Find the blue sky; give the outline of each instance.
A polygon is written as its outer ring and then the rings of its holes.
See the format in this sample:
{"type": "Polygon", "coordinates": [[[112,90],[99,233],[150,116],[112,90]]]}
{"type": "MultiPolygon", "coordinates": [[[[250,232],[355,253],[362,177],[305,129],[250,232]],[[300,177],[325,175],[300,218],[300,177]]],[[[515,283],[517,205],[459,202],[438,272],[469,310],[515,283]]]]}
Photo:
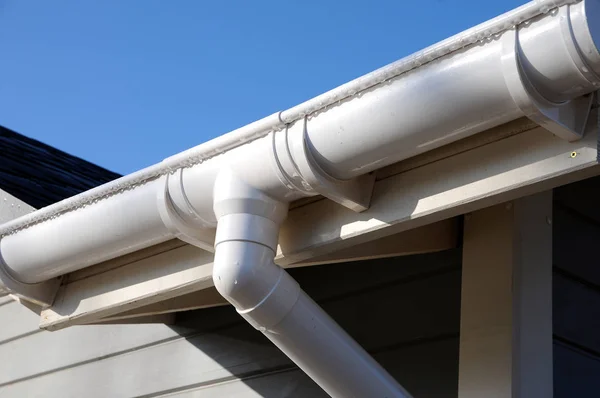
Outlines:
{"type": "Polygon", "coordinates": [[[526,0],[483,1],[479,0],[341,1],[224,1],[108,0],[34,1],[0,0],[0,124],[118,172],[129,173],[279,110],[287,108],[519,5],[526,0]]]}

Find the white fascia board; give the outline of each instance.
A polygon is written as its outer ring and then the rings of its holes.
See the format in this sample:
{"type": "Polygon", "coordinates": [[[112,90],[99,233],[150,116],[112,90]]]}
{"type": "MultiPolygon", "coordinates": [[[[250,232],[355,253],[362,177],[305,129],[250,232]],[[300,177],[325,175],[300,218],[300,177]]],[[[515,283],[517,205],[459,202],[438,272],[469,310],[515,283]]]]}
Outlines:
{"type": "MultiPolygon", "coordinates": [[[[336,262],[334,252],[344,253],[348,248],[438,222],[479,209],[600,174],[598,162],[598,127],[595,122],[590,125],[584,138],[576,142],[568,142],[558,138],[542,128],[521,121],[501,126],[480,135],[379,171],[370,209],[362,213],[355,213],[329,200],[317,199],[292,208],[280,234],[277,263],[285,267],[297,266],[326,255],[329,261],[336,262]]],[[[197,248],[170,243],[168,251],[136,260],[125,266],[111,267],[111,262],[99,265],[101,270],[94,274],[94,267],[83,271],[88,276],[80,277],[76,271],[68,277],[70,281],[61,288],[54,306],[42,311],[41,328],[58,329],[74,324],[87,323],[186,294],[212,287],[212,254],[197,248]]],[[[202,308],[211,304],[199,303],[202,308]]]]}

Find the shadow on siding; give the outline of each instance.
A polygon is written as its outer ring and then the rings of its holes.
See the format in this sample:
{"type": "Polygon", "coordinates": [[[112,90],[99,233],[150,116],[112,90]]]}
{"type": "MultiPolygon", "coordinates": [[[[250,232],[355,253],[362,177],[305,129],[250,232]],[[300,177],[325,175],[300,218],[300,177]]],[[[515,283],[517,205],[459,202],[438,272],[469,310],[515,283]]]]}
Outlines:
{"type": "MultiPolygon", "coordinates": [[[[291,273],[308,293],[415,396],[440,397],[457,397],[458,373],[461,249],[437,253],[352,263],[319,266],[293,269],[291,273]]],[[[188,342],[212,360],[206,369],[198,369],[198,383],[165,393],[188,397],[232,396],[276,398],[327,397],[325,393],[260,333],[240,318],[231,306],[179,313],[173,329],[186,336],[188,342]]]]}

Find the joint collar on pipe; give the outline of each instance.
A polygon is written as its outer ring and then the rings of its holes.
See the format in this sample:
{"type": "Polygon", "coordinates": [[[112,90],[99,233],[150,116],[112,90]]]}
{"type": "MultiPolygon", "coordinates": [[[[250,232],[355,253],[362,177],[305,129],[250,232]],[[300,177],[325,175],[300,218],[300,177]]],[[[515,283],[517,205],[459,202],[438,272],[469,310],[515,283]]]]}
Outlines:
{"type": "Polygon", "coordinates": [[[304,118],[283,130],[273,134],[273,146],[280,179],[289,189],[294,189],[310,195],[320,194],[356,212],[361,212],[368,209],[370,202],[375,181],[375,175],[371,173],[349,180],[340,180],[330,175],[321,167],[313,154],[309,140],[308,129],[308,119],[304,118]]]}
{"type": "Polygon", "coordinates": [[[215,182],[214,191],[214,203],[213,208],[217,219],[230,214],[249,214],[262,217],[272,221],[278,225],[286,218],[288,209],[288,204],[276,200],[264,193],[254,188],[238,177],[229,169],[224,169],[219,174],[215,182]]]}
{"type": "Polygon", "coordinates": [[[183,170],[181,168],[172,174],[168,174],[161,177],[163,189],[157,192],[157,206],[161,219],[165,225],[174,236],[183,241],[208,251],[212,251],[214,243],[214,226],[200,217],[188,200],[185,192],[182,180],[182,174],[183,170]]]}
{"type": "MultiPolygon", "coordinates": [[[[591,109],[595,99],[594,93],[566,100],[549,98],[545,94],[550,90],[541,91],[530,76],[531,72],[523,61],[524,54],[521,48],[520,35],[520,28],[505,32],[502,38],[502,52],[501,65],[506,85],[514,102],[524,115],[557,136],[571,142],[582,138],[586,130],[591,109]]],[[[580,48],[572,29],[570,5],[557,9],[561,36],[572,62],[583,79],[592,87],[599,87],[600,79],[587,64],[581,55],[580,48]]],[[[575,15],[579,15],[576,11],[575,15]]]]}

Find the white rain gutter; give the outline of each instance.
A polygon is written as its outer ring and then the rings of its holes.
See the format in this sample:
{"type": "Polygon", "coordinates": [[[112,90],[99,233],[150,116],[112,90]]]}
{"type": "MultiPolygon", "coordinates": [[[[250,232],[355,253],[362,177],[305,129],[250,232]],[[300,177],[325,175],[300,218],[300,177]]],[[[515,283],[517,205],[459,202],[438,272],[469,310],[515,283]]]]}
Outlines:
{"type": "Polygon", "coordinates": [[[56,287],[55,277],[177,237],[207,250],[216,249],[213,274],[216,286],[247,320],[259,329],[332,396],[373,396],[404,397],[409,395],[299,288],[286,272],[273,263],[279,228],[290,201],[318,193],[358,212],[367,209],[373,183],[372,171],[526,115],[563,139],[580,139],[593,100],[591,94],[600,87],[600,22],[600,1],[537,0],[360,78],[287,111],[283,111],[170,158],[161,163],[0,226],[0,284],[6,290],[44,304],[50,304],[56,287]]]}

